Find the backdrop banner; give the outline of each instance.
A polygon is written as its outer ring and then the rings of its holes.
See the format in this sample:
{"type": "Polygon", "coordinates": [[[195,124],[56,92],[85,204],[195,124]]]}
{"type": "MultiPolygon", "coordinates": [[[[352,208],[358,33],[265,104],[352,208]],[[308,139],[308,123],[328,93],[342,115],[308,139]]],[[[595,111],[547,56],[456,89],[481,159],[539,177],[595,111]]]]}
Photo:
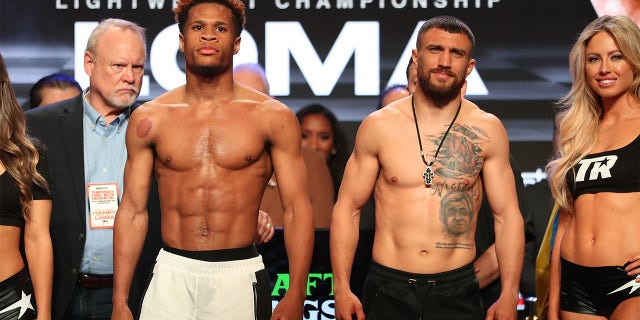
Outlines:
{"type": "MultiPolygon", "coordinates": [[[[320,102],[336,110],[342,120],[358,121],[375,108],[378,95],[387,85],[406,82],[405,72],[421,21],[437,15],[451,15],[459,17],[469,25],[475,34],[477,43],[475,54],[477,67],[468,80],[468,97],[476,101],[552,101],[566,92],[568,83],[567,58],[569,48],[579,31],[597,15],[590,1],[475,0],[247,0],[247,26],[242,35],[241,49],[234,63],[258,62],[265,67],[272,93],[295,110],[311,102],[320,102]]],[[[41,77],[54,72],[72,74],[85,88],[89,83],[82,66],[83,52],[89,32],[104,18],[115,17],[134,21],[147,29],[148,55],[141,100],[149,100],[168,90],[184,83],[184,60],[178,49],[178,30],[172,10],[175,2],[168,0],[31,0],[27,1],[0,1],[0,50],[7,61],[11,77],[21,101],[25,101],[29,87],[41,77]]]]}

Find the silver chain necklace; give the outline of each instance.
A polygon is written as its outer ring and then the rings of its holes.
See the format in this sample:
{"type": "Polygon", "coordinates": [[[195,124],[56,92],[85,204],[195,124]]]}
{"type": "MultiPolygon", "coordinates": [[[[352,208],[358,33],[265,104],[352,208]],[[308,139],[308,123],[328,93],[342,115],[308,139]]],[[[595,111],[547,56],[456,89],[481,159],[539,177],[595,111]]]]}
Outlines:
{"type": "Polygon", "coordinates": [[[423,147],[421,141],[421,137],[417,120],[414,100],[414,96],[413,94],[411,99],[412,105],[413,116],[419,143],[421,157],[423,162],[427,166],[425,170],[422,175],[424,181],[425,187],[430,188],[433,181],[434,173],[431,167],[436,160],[441,147],[451,128],[458,116],[461,108],[462,100],[461,100],[453,119],[449,125],[444,135],[439,143],[435,153],[432,161],[427,162],[424,155],[423,147]]]}

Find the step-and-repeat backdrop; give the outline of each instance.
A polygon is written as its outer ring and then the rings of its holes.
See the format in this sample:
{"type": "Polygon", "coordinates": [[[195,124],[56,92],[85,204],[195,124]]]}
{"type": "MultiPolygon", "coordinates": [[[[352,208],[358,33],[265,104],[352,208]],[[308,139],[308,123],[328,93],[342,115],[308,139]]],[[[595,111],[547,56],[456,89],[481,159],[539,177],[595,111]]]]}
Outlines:
{"type": "MultiPolygon", "coordinates": [[[[295,109],[312,102],[322,102],[342,115],[341,120],[359,120],[375,107],[378,94],[389,84],[406,82],[405,71],[420,23],[435,15],[455,15],[469,24],[477,38],[477,68],[469,78],[468,96],[477,101],[498,101],[555,100],[565,92],[569,77],[566,66],[568,50],[577,33],[597,15],[591,1],[475,0],[247,0],[247,22],[240,51],[234,63],[258,62],[265,67],[273,94],[295,109]]],[[[10,68],[10,75],[21,99],[25,99],[30,86],[41,77],[54,72],[63,72],[74,76],[85,87],[89,82],[82,68],[82,56],[87,37],[100,20],[111,16],[135,21],[147,29],[149,58],[146,65],[144,89],[139,99],[148,100],[184,82],[184,63],[178,48],[178,30],[172,11],[175,2],[168,0],[30,0],[26,1],[0,1],[0,49],[10,68]]]]}
{"type": "MultiPolygon", "coordinates": [[[[378,96],[388,84],[406,83],[405,71],[421,22],[435,15],[455,15],[469,24],[476,36],[476,71],[469,77],[468,98],[488,107],[501,108],[530,120],[550,119],[547,110],[550,104],[566,92],[570,81],[567,69],[567,55],[571,45],[582,28],[600,13],[624,11],[624,0],[601,1],[609,7],[600,8],[590,1],[512,0],[247,0],[247,29],[243,32],[241,49],[233,63],[257,62],[265,67],[272,94],[295,109],[314,102],[324,103],[344,121],[358,121],[374,109],[378,96]]],[[[7,62],[11,79],[23,103],[32,84],[45,75],[58,72],[73,75],[85,88],[89,82],[82,68],[83,52],[89,32],[104,18],[115,17],[134,21],[147,29],[148,54],[141,100],[148,100],[184,82],[184,60],[178,50],[178,29],[172,12],[173,0],[30,0],[26,1],[0,1],[0,51],[7,62]]],[[[315,250],[307,293],[305,319],[334,319],[332,276],[329,262],[327,230],[317,230],[315,250]]],[[[281,231],[274,240],[261,248],[272,279],[274,306],[288,287],[288,273],[281,231]]],[[[359,293],[367,268],[372,237],[371,230],[363,230],[353,274],[354,291],[359,293]]]]}

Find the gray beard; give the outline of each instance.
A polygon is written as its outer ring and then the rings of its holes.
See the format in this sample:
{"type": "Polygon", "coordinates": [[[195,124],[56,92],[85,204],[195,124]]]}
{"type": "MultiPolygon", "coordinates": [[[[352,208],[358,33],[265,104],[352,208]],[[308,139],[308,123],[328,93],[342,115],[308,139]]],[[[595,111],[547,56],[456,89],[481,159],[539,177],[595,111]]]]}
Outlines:
{"type": "Polygon", "coordinates": [[[125,101],[124,101],[117,99],[113,96],[108,97],[107,100],[109,101],[110,105],[116,108],[121,109],[125,109],[129,107],[134,104],[137,98],[137,95],[134,96],[129,98],[125,101]]]}

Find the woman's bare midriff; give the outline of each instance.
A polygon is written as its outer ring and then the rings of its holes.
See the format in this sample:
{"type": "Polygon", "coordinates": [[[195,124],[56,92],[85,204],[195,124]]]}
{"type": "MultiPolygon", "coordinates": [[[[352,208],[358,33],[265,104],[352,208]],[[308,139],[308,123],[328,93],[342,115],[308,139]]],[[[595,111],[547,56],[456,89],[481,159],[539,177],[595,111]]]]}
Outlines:
{"type": "Polygon", "coordinates": [[[19,249],[20,233],[20,228],[12,226],[0,226],[0,262],[0,282],[12,276],[22,269],[24,265],[19,249]]]}
{"type": "Polygon", "coordinates": [[[561,251],[561,256],[565,259],[584,266],[603,266],[622,265],[630,258],[640,252],[640,212],[635,205],[640,201],[640,193],[599,193],[581,195],[575,202],[576,211],[568,226],[562,242],[561,251]]]}

